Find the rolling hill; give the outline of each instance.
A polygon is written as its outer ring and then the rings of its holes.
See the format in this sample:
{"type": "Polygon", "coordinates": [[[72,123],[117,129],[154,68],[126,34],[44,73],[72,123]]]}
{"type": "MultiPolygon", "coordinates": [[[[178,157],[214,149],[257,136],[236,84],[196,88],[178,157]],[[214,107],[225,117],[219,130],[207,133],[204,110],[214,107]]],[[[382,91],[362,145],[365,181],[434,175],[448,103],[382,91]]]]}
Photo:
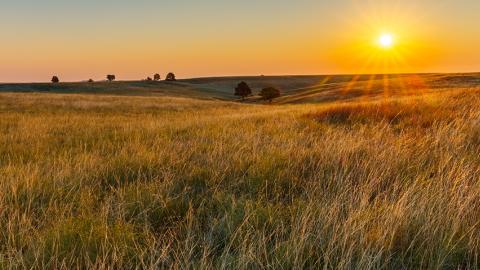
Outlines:
{"type": "MultiPolygon", "coordinates": [[[[270,86],[276,87],[282,91],[282,97],[274,101],[279,104],[300,103],[312,103],[329,102],[337,100],[348,100],[360,98],[372,98],[379,97],[413,95],[449,89],[453,87],[469,88],[480,85],[480,74],[473,73],[471,74],[410,74],[388,75],[360,75],[284,76],[232,77],[220,77],[185,79],[174,82],[134,81],[101,82],[89,83],[85,82],[52,84],[48,83],[14,84],[0,84],[0,92],[36,92],[120,95],[153,96],[170,96],[206,99],[237,100],[232,91],[241,80],[247,82],[256,94],[262,88],[270,86]]],[[[259,98],[254,95],[245,102],[259,102],[259,98]]]]}

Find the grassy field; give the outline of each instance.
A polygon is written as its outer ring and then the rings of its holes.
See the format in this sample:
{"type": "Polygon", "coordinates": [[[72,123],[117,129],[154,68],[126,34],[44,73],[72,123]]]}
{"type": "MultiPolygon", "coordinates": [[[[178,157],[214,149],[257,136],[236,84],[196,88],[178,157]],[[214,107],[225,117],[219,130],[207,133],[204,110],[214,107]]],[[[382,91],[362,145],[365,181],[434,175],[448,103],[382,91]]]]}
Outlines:
{"type": "Polygon", "coordinates": [[[307,77],[210,78],[186,80],[175,83],[119,82],[111,84],[0,85],[0,269],[153,269],[211,269],[471,269],[480,268],[480,82],[479,75],[427,75],[307,77]],[[244,103],[232,102],[233,86],[240,80],[247,80],[255,89],[267,84],[279,86],[285,95],[272,105],[265,105],[253,98],[244,103]]]}

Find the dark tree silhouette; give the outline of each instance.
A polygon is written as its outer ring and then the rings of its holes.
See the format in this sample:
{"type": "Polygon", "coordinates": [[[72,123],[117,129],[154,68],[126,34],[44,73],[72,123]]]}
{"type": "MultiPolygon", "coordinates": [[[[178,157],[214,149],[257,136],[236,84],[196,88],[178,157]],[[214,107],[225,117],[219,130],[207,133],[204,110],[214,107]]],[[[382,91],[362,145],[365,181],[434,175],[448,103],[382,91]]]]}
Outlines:
{"type": "Polygon", "coordinates": [[[176,81],[176,79],[175,74],[170,72],[171,73],[168,73],[165,80],[168,81],[176,81]]]}
{"type": "Polygon", "coordinates": [[[248,85],[247,83],[242,81],[238,85],[235,89],[235,93],[233,94],[236,96],[240,96],[244,101],[244,99],[252,94],[252,90],[251,89],[248,85]]]}
{"type": "Polygon", "coordinates": [[[161,79],[160,74],[156,73],[158,74],[155,74],[153,79],[156,81],[159,81],[161,79]]]}
{"type": "Polygon", "coordinates": [[[59,83],[59,78],[57,76],[53,76],[51,80],[52,83],[59,83]]]}
{"type": "Polygon", "coordinates": [[[88,81],[89,83],[93,83],[95,81],[93,79],[89,79],[88,81]]]}
{"type": "Polygon", "coordinates": [[[262,89],[259,95],[265,100],[267,100],[271,103],[273,99],[281,96],[280,90],[277,89],[273,87],[268,87],[263,89],[262,89]]]}
{"type": "Polygon", "coordinates": [[[116,78],[116,76],[111,74],[109,75],[107,75],[107,80],[110,81],[110,82],[115,80],[116,78]]]}
{"type": "Polygon", "coordinates": [[[152,81],[152,78],[151,77],[147,77],[146,81],[147,80],[148,81],[152,81]]]}

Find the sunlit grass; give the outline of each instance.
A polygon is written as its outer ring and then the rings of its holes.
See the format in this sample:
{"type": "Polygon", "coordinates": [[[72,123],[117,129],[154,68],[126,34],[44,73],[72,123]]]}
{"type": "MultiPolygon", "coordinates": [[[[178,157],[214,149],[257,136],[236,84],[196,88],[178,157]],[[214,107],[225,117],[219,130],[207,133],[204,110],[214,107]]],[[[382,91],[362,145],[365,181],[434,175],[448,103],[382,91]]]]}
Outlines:
{"type": "Polygon", "coordinates": [[[480,242],[480,183],[480,131],[479,94],[471,89],[440,94],[334,104],[266,106],[178,98],[110,97],[79,95],[24,94],[0,94],[0,155],[0,268],[70,269],[75,268],[214,268],[239,269],[332,268],[336,269],[401,268],[479,268],[480,242]]]}

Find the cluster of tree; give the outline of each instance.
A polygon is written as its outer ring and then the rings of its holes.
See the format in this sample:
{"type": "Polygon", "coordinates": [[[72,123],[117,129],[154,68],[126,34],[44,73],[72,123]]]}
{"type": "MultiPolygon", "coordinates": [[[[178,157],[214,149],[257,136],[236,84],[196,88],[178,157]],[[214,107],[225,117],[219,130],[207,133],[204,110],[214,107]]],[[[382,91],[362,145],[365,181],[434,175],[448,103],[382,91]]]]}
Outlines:
{"type": "MultiPolygon", "coordinates": [[[[165,81],[176,81],[176,77],[175,74],[170,72],[170,73],[167,74],[165,78],[165,81]]],[[[161,79],[160,73],[159,75],[158,73],[153,76],[153,80],[151,77],[147,77],[146,80],[147,81],[160,81],[161,79]]]]}
{"type": "MultiPolygon", "coordinates": [[[[165,81],[176,81],[176,77],[174,73],[171,72],[167,74],[165,81]]],[[[151,77],[147,77],[146,81],[160,81],[161,79],[161,78],[160,74],[156,73],[155,75],[154,73],[153,80],[151,77]]],[[[106,76],[106,79],[110,82],[116,80],[116,76],[112,74],[110,74],[106,76]]],[[[51,80],[52,83],[59,83],[60,81],[58,77],[59,76],[53,76],[51,80]]],[[[89,83],[93,83],[94,81],[93,79],[89,79],[88,81],[89,83]]]]}
{"type": "MultiPolygon", "coordinates": [[[[259,94],[264,100],[269,100],[267,101],[272,102],[272,100],[281,96],[280,90],[277,89],[273,87],[268,87],[262,89],[259,94]]],[[[252,95],[252,90],[246,82],[240,82],[235,89],[234,95],[236,96],[240,96],[243,100],[247,97],[252,95]]]]}
{"type": "MultiPolygon", "coordinates": [[[[154,73],[153,79],[149,76],[144,80],[146,81],[160,81],[161,79],[161,75],[157,73],[155,75],[154,73]]],[[[166,75],[165,81],[176,81],[176,77],[174,73],[171,72],[166,75]]]]}

